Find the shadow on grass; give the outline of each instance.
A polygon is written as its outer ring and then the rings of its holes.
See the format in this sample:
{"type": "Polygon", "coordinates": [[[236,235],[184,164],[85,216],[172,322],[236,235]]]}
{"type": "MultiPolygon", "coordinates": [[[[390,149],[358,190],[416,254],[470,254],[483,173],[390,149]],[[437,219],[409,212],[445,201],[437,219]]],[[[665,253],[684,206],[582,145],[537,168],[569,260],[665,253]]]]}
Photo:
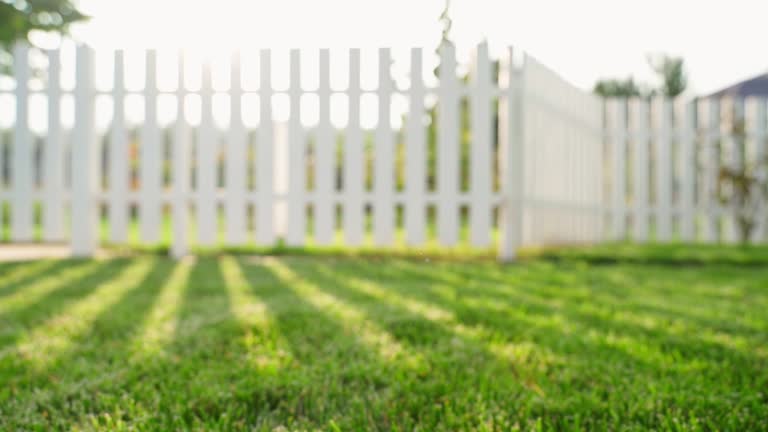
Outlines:
{"type": "MultiPolygon", "coordinates": [[[[546,284],[553,278],[544,275],[539,277],[519,269],[510,280],[491,279],[481,271],[468,275],[459,271],[457,278],[445,277],[453,271],[418,270],[410,263],[400,262],[398,266],[405,277],[399,279],[419,279],[426,282],[421,289],[405,289],[397,283],[390,284],[391,288],[406,295],[417,295],[430,292],[422,298],[437,300],[435,285],[455,286],[456,300],[450,300],[462,320],[469,325],[476,323],[492,326],[510,323],[507,314],[512,310],[522,309],[528,314],[532,313],[541,317],[561,315],[570,323],[575,324],[581,332],[595,331],[627,337],[656,350],[662,355],[695,361],[701,359],[716,361],[723,359],[735,360],[746,367],[754,367],[756,358],[745,350],[737,350],[722,343],[703,340],[701,335],[684,332],[672,333],[670,323],[683,322],[693,331],[702,327],[717,331],[724,330],[710,320],[706,321],[683,314],[677,315],[661,314],[652,309],[644,309],[645,317],[653,318],[654,326],[627,321],[627,315],[638,314],[635,305],[608,301],[602,296],[597,296],[594,283],[586,283],[578,276],[561,285],[546,284]],[[497,306],[493,308],[477,304],[467,307],[462,305],[461,298],[487,299],[497,306]],[[574,295],[568,287],[583,286],[588,292],[574,295]]],[[[741,327],[732,336],[751,338],[762,337],[759,332],[741,327]]],[[[587,267],[581,274],[593,281],[595,277],[587,267]]],[[[506,333],[512,333],[517,329],[513,328],[500,328],[506,333]]],[[[615,286],[607,286],[602,289],[620,289],[615,286]]],[[[395,276],[397,271],[389,274],[395,276]]]]}
{"type": "Polygon", "coordinates": [[[32,284],[43,278],[49,277],[72,265],[72,261],[53,260],[49,261],[42,261],[36,262],[6,263],[0,263],[0,298],[13,294],[26,285],[32,284]]]}
{"type": "MultiPolygon", "coordinates": [[[[64,310],[71,304],[91,293],[100,285],[109,281],[118,273],[127,267],[130,261],[126,259],[119,259],[96,264],[88,261],[64,261],[68,272],[82,271],[85,273],[70,279],[64,278],[60,275],[47,275],[46,279],[53,277],[49,292],[44,292],[41,297],[19,307],[15,307],[0,313],[0,322],[7,322],[12,331],[4,334],[0,338],[0,348],[15,344],[26,330],[37,325],[41,322],[59,311],[64,310]],[[91,264],[94,268],[88,268],[91,264]]],[[[21,288],[17,295],[23,294],[32,282],[28,282],[27,286],[21,288]]]]}
{"type": "MultiPolygon", "coordinates": [[[[18,409],[34,409],[41,418],[48,412],[66,412],[71,409],[66,405],[66,400],[77,399],[91,407],[97,413],[105,403],[95,390],[106,392],[119,386],[128,379],[130,373],[131,341],[142,321],[143,315],[148,311],[156,297],[160,286],[170,273],[173,262],[166,259],[153,259],[144,278],[128,282],[131,286],[113,305],[98,312],[89,327],[78,333],[70,335],[70,341],[64,352],[54,353],[56,358],[45,358],[52,363],[42,371],[37,371],[26,363],[19,364],[11,379],[11,385],[15,381],[24,383],[25,390],[34,393],[18,409]]],[[[120,270],[107,261],[101,264],[113,275],[120,270]]],[[[49,425],[54,426],[59,419],[55,419],[49,425]]],[[[63,422],[59,426],[66,427],[69,423],[63,422]]]]}
{"type": "MultiPolygon", "coordinates": [[[[429,358],[434,381],[429,380],[419,384],[424,389],[439,381],[444,396],[453,402],[462,400],[467,389],[453,388],[453,384],[471,382],[491,393],[507,395],[494,402],[502,409],[510,410],[533,399],[555,397],[568,388],[593,388],[597,391],[629,385],[634,386],[662,385],[660,374],[686,380],[697,380],[697,371],[669,368],[675,360],[639,356],[623,347],[585,336],[603,323],[577,322],[570,331],[538,321],[547,317],[546,307],[533,314],[527,304],[522,305],[522,313],[509,314],[502,309],[496,310],[447,298],[429,290],[405,283],[386,282],[376,279],[376,271],[386,271],[392,278],[401,282],[407,278],[397,277],[398,271],[391,268],[384,270],[360,265],[353,271],[353,266],[322,268],[306,263],[293,263],[292,268],[327,291],[348,300],[365,312],[369,319],[382,323],[399,340],[419,350],[429,358]],[[359,275],[367,281],[378,285],[400,299],[410,299],[439,307],[454,315],[459,325],[472,329],[484,328],[479,339],[463,337],[449,326],[434,322],[422,315],[406,311],[399,306],[387,304],[379,298],[359,291],[348,283],[349,274],[359,275]],[[513,351],[495,356],[488,350],[491,343],[510,343],[513,351]],[[526,354],[515,349],[532,344],[535,354],[526,354]],[[628,377],[604,372],[617,369],[628,371],[628,377]],[[548,361],[546,352],[553,352],[557,357],[548,361]],[[514,391],[523,387],[531,391],[514,391]],[[339,277],[327,276],[335,272],[339,277]]],[[[564,426],[570,424],[572,414],[566,406],[579,407],[580,414],[593,419],[605,418],[606,413],[599,403],[594,405],[585,400],[569,399],[569,403],[562,402],[540,405],[533,411],[564,426]]],[[[620,403],[621,395],[609,393],[598,397],[620,403]]],[[[427,415],[417,407],[412,407],[415,415],[427,415]]],[[[566,321],[577,321],[583,317],[569,316],[566,321]]],[[[635,341],[641,347],[647,341],[635,341]]],[[[550,307],[550,315],[558,312],[550,307]]],[[[509,307],[521,310],[519,305],[509,307]]]]}
{"type": "MultiPolygon", "coordinates": [[[[312,282],[326,292],[343,300],[364,313],[368,320],[379,323],[392,337],[420,354],[427,364],[427,370],[439,370],[446,368],[456,375],[468,374],[467,379],[476,381],[478,386],[503,386],[518,402],[526,391],[537,388],[531,371],[523,371],[513,359],[500,357],[491,352],[483,342],[463,335],[451,328],[451,323],[431,319],[421,313],[409,310],[392,299],[384,298],[362,291],[351,283],[348,275],[333,269],[306,262],[294,261],[290,267],[304,279],[312,282]]],[[[455,397],[460,397],[464,389],[451,386],[451,377],[444,376],[445,391],[455,397]]],[[[414,415],[420,415],[419,406],[413,406],[414,415]]],[[[385,285],[380,287],[388,291],[391,286],[385,285]]]]}
{"type": "MultiPolygon", "coordinates": [[[[739,336],[752,337],[764,332],[759,327],[740,322],[752,296],[759,299],[763,292],[761,284],[768,276],[754,268],[739,268],[711,266],[701,269],[660,269],[654,272],[628,265],[616,265],[609,268],[589,266],[583,263],[572,262],[559,265],[543,263],[512,271],[505,269],[487,267],[493,271],[458,269],[454,271],[467,283],[477,282],[482,284],[483,295],[492,296],[502,301],[514,291],[538,296],[543,301],[568,301],[571,305],[594,304],[609,306],[614,313],[629,312],[633,313],[642,312],[669,324],[683,322],[694,328],[728,333],[739,336]],[[727,298],[724,294],[726,285],[743,285],[743,298],[727,298]]],[[[420,272],[420,277],[435,278],[435,272],[420,272]]]]}
{"type": "MultiPolygon", "coordinates": [[[[328,260],[357,258],[371,260],[388,260],[393,258],[418,261],[426,259],[448,262],[495,262],[497,256],[495,250],[491,248],[479,249],[467,246],[458,246],[451,248],[439,246],[418,248],[402,247],[387,248],[377,247],[352,247],[340,245],[324,246],[289,246],[280,241],[276,246],[233,246],[195,247],[193,253],[199,257],[215,257],[224,255],[241,256],[312,257],[319,260],[328,259],[328,260]]],[[[123,254],[139,253],[144,255],[151,254],[166,256],[170,253],[170,246],[166,245],[144,247],[140,245],[126,246],[111,245],[107,247],[116,253],[123,254]]]]}
{"type": "Polygon", "coordinates": [[[637,266],[680,267],[703,267],[712,265],[746,267],[761,267],[768,266],[768,248],[763,245],[685,244],[681,243],[640,245],[626,244],[608,244],[589,247],[567,248],[552,250],[543,250],[533,254],[536,258],[557,263],[567,261],[581,261],[596,266],[623,264],[629,264],[637,266]]]}
{"type": "MultiPolygon", "coordinates": [[[[678,322],[709,329],[689,316],[639,307],[626,301],[640,297],[646,284],[649,296],[670,300],[654,283],[666,274],[648,274],[645,283],[623,296],[615,295],[630,280],[612,281],[605,267],[579,262],[541,262],[526,266],[502,266],[491,263],[419,263],[401,260],[331,260],[271,258],[296,277],[287,278],[262,260],[232,259],[242,271],[242,288],[262,307],[236,310],[219,257],[203,256],[192,267],[174,308],[169,308],[166,349],[133,362],[136,339],[178,263],[153,256],[149,272],[95,315],[87,328],[70,335],[70,342],[45,372],[4,368],[0,357],[0,402],[7,412],[31,414],[29,418],[14,417],[18,429],[69,429],[75,421],[93,428],[116,429],[125,424],[139,430],[316,428],[337,424],[343,430],[450,429],[453,412],[469,417],[452,425],[481,429],[486,407],[533,428],[525,419],[543,418],[562,429],[572,424],[574,412],[596,425],[611,420],[608,407],[624,416],[643,415],[642,425],[664,429],[646,398],[687,415],[706,416],[709,402],[697,405],[710,392],[727,399],[734,388],[760,388],[747,380],[763,376],[764,361],[748,351],[735,350],[697,335],[674,333],[664,324],[678,322]],[[383,356],[363,335],[370,324],[419,361],[414,365],[383,356]],[[629,319],[628,312],[657,321],[655,326],[629,319]],[[266,319],[247,321],[242,311],[259,311],[266,319]],[[418,303],[443,312],[432,316],[413,306],[418,303]],[[375,284],[376,290],[363,288],[359,281],[375,284]]],[[[11,334],[15,341],[29,328],[86,296],[121,272],[132,259],[102,262],[28,304],[8,311],[0,319],[23,323],[11,334]]],[[[766,340],[757,333],[735,332],[751,341],[766,340]]],[[[703,305],[717,305],[716,298],[706,298],[703,305]]],[[[718,406],[722,413],[730,398],[718,406]]],[[[634,269],[632,278],[646,270],[634,269]]]]}
{"type": "MultiPolygon", "coordinates": [[[[268,266],[239,261],[246,279],[250,283],[253,294],[266,305],[272,328],[272,337],[284,340],[284,345],[290,352],[293,358],[286,369],[280,371],[283,379],[267,380],[249,392],[255,406],[265,406],[265,414],[279,418],[289,412],[299,419],[309,420],[318,424],[328,424],[340,412],[369,411],[373,401],[369,399],[371,390],[379,390],[390,385],[392,377],[400,375],[397,364],[383,361],[352,332],[329,314],[329,310],[321,310],[295,291],[286,281],[282,280],[268,266]]],[[[389,413],[382,412],[368,419],[367,428],[376,429],[389,422],[386,418],[389,413]]]]}

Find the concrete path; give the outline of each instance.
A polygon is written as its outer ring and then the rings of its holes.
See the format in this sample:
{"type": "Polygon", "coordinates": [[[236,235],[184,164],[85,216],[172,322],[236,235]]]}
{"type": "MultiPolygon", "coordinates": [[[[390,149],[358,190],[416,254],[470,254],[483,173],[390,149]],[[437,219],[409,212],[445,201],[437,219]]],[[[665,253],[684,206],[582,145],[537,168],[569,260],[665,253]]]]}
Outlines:
{"type": "Polygon", "coordinates": [[[21,261],[41,259],[62,258],[66,258],[70,256],[70,250],[69,245],[65,244],[0,244],[0,262],[5,261],[21,261]]]}

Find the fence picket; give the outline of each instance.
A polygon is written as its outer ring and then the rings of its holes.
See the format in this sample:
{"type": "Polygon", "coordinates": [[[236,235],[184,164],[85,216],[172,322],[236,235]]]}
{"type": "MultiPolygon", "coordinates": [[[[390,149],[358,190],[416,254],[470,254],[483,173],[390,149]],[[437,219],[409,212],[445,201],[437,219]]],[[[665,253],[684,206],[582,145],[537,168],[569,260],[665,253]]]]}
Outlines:
{"type": "Polygon", "coordinates": [[[162,171],[162,164],[163,156],[157,114],[157,101],[158,91],[156,81],[156,51],[148,50],[146,54],[146,79],[144,92],[145,104],[145,115],[143,123],[140,150],[140,185],[141,197],[139,209],[141,239],[149,243],[157,243],[160,239],[160,233],[162,213],[161,201],[162,171]]]}
{"type": "Polygon", "coordinates": [[[45,199],[43,207],[43,240],[48,241],[62,241],[64,237],[63,199],[64,193],[64,154],[60,102],[61,97],[60,76],[60,54],[58,50],[52,50],[47,52],[48,62],[48,127],[44,152],[45,159],[43,177],[43,184],[45,192],[45,199]]]}
{"type": "Polygon", "coordinates": [[[111,242],[118,244],[127,242],[129,207],[126,199],[129,189],[129,170],[128,135],[125,122],[125,110],[124,55],[122,51],[116,51],[114,55],[114,83],[112,92],[113,102],[113,117],[110,134],[109,161],[109,206],[108,210],[109,226],[109,237],[111,242]]]}
{"type": "Polygon", "coordinates": [[[393,89],[393,83],[390,75],[391,59],[389,49],[379,49],[379,83],[377,91],[378,101],[378,123],[376,131],[374,151],[374,192],[376,196],[376,203],[374,207],[374,241],[376,245],[386,246],[392,244],[394,240],[394,229],[395,221],[394,204],[392,199],[394,191],[394,147],[390,108],[393,89]]]}
{"type": "Polygon", "coordinates": [[[447,43],[442,46],[440,50],[441,59],[439,68],[438,111],[438,139],[437,162],[438,214],[437,226],[439,242],[445,246],[454,246],[458,240],[458,209],[456,198],[459,188],[459,138],[458,134],[459,124],[459,85],[456,75],[456,68],[455,51],[452,44],[447,43]]]}
{"type": "Polygon", "coordinates": [[[217,136],[214,126],[212,100],[211,64],[206,61],[203,65],[203,75],[201,93],[201,104],[202,112],[196,147],[196,185],[197,199],[195,211],[198,231],[198,242],[204,246],[211,246],[216,242],[218,231],[218,207],[215,197],[217,182],[217,161],[216,154],[218,153],[217,136]]]}
{"type": "Polygon", "coordinates": [[[289,222],[287,227],[286,244],[290,246],[300,246],[304,244],[306,235],[306,202],[305,198],[306,178],[306,149],[302,125],[300,119],[300,99],[301,95],[300,78],[300,51],[293,49],[290,53],[290,86],[289,91],[290,107],[288,124],[289,130],[288,134],[289,146],[289,167],[288,218],[289,222]]]}
{"type": "Polygon", "coordinates": [[[246,166],[247,162],[245,130],[242,119],[242,92],[240,74],[240,52],[234,52],[231,58],[230,111],[230,119],[228,140],[226,144],[225,182],[226,190],[226,208],[225,212],[226,242],[231,245],[242,245],[247,241],[246,231],[246,208],[245,204],[246,184],[246,166]]]}
{"type": "Polygon", "coordinates": [[[633,196],[634,216],[634,240],[640,242],[644,242],[648,241],[649,231],[649,195],[648,191],[649,185],[649,141],[650,137],[649,124],[649,103],[645,100],[639,100],[635,102],[634,119],[634,127],[636,138],[633,143],[634,147],[634,157],[635,161],[634,170],[634,192],[633,196]]]}
{"type": "MultiPolygon", "coordinates": [[[[737,97],[732,102],[732,113],[729,134],[729,143],[731,146],[728,164],[732,169],[741,170],[745,165],[746,126],[745,109],[745,103],[743,98],[737,97]]],[[[737,210],[734,203],[728,206],[727,215],[724,219],[726,239],[727,243],[737,243],[740,237],[737,219],[737,210]]]]}
{"type": "Polygon", "coordinates": [[[319,106],[319,118],[314,149],[315,157],[314,175],[315,199],[313,203],[313,211],[315,230],[315,240],[318,245],[328,245],[332,243],[335,230],[335,207],[331,199],[334,187],[335,171],[334,155],[335,145],[334,134],[330,121],[330,93],[329,50],[321,48],[319,58],[319,86],[318,90],[319,106]]]}
{"type": "Polygon", "coordinates": [[[525,77],[522,72],[515,69],[513,51],[510,47],[506,60],[503,65],[506,70],[500,70],[499,75],[500,84],[506,83],[506,89],[503,96],[499,101],[499,118],[506,121],[499,121],[500,168],[502,199],[501,205],[500,226],[501,241],[499,243],[498,259],[502,261],[510,261],[515,259],[518,249],[522,242],[523,235],[524,175],[523,165],[524,149],[523,142],[524,138],[523,123],[523,89],[525,77]]]}
{"type": "Polygon", "coordinates": [[[655,159],[657,164],[656,173],[656,227],[657,231],[656,240],[663,242],[670,242],[672,234],[672,214],[671,210],[672,202],[672,175],[673,171],[672,162],[672,126],[673,116],[672,105],[666,97],[659,101],[660,105],[660,118],[659,133],[655,148],[657,152],[655,159]]]}
{"type": "Polygon", "coordinates": [[[32,199],[33,181],[33,139],[29,129],[29,91],[28,82],[30,77],[29,62],[29,46],[23,42],[19,42],[14,47],[14,76],[17,84],[15,89],[16,103],[16,121],[12,148],[12,175],[11,234],[12,240],[18,242],[28,242],[33,240],[33,203],[32,199]]]}
{"type": "Polygon", "coordinates": [[[627,119],[628,107],[626,99],[611,101],[611,112],[613,115],[614,127],[612,128],[613,134],[613,147],[612,151],[613,157],[612,195],[613,205],[613,214],[612,223],[614,240],[622,240],[626,238],[627,208],[626,195],[627,197],[627,164],[626,160],[627,148],[627,119]]]}
{"type": "Polygon", "coordinates": [[[694,198],[695,194],[696,174],[695,144],[696,136],[696,113],[697,103],[694,101],[685,105],[684,116],[684,123],[682,127],[682,133],[680,149],[680,163],[681,169],[680,178],[680,233],[682,241],[689,242],[695,240],[695,223],[696,219],[694,198]]]}
{"type": "Polygon", "coordinates": [[[426,179],[425,175],[426,159],[425,127],[423,121],[425,113],[424,106],[425,91],[422,76],[422,50],[414,47],[411,51],[411,65],[409,99],[409,109],[406,134],[406,203],[405,208],[406,240],[409,245],[419,245],[425,242],[426,208],[423,200],[426,189],[426,179]]]}
{"type": "Polygon", "coordinates": [[[491,236],[491,217],[490,194],[492,190],[492,167],[491,152],[492,148],[491,137],[492,117],[490,113],[491,100],[490,96],[491,88],[491,71],[487,43],[482,43],[477,47],[473,80],[471,107],[472,111],[472,141],[470,161],[470,190],[472,197],[470,216],[471,226],[471,243],[478,247],[485,247],[490,244],[491,236]]]}
{"type": "Polygon", "coordinates": [[[275,240],[275,233],[273,220],[274,212],[273,198],[274,194],[273,170],[274,160],[274,136],[272,112],[271,56],[269,50],[262,50],[260,54],[260,85],[259,89],[260,115],[258,135],[257,166],[257,186],[258,200],[256,206],[256,242],[261,245],[273,245],[275,240]]]}
{"type": "Polygon", "coordinates": [[[72,181],[71,186],[71,249],[72,255],[80,257],[88,257],[94,254],[97,244],[96,228],[98,224],[98,220],[96,196],[98,191],[97,186],[97,174],[98,160],[95,148],[96,143],[94,130],[95,122],[95,116],[93,95],[94,91],[94,75],[93,54],[91,48],[80,44],[77,49],[76,67],[75,112],[75,131],[71,152],[72,181]]]}
{"type": "Polygon", "coordinates": [[[716,195],[718,186],[718,174],[720,167],[720,145],[718,144],[720,139],[720,107],[719,100],[714,98],[710,98],[708,106],[709,114],[708,128],[704,142],[704,147],[706,154],[706,181],[704,193],[704,200],[707,212],[705,234],[705,241],[714,242],[719,241],[720,234],[719,220],[720,222],[719,213],[720,209],[716,195]]]}
{"type": "MultiPolygon", "coordinates": [[[[765,180],[767,172],[765,164],[768,163],[768,150],[767,148],[768,132],[766,116],[766,105],[768,102],[765,98],[761,98],[755,101],[755,122],[754,126],[755,134],[755,160],[758,164],[757,175],[765,180]]],[[[762,203],[758,211],[757,221],[752,238],[752,242],[757,243],[765,242],[768,238],[768,231],[767,227],[768,221],[768,216],[766,203],[762,203]]]]}
{"type": "Polygon", "coordinates": [[[179,258],[185,256],[189,250],[188,237],[189,211],[190,171],[190,146],[189,133],[185,118],[185,89],[184,85],[185,79],[184,69],[185,65],[184,53],[180,51],[178,61],[179,66],[177,94],[177,116],[174,131],[172,152],[173,160],[173,201],[172,205],[173,225],[172,256],[179,258]]]}
{"type": "Polygon", "coordinates": [[[363,240],[363,188],[364,184],[363,175],[364,160],[363,153],[363,140],[360,122],[360,49],[351,49],[349,63],[349,86],[348,90],[349,102],[349,114],[344,146],[344,165],[343,184],[345,196],[343,219],[345,243],[351,246],[359,246],[363,240]]]}
{"type": "MultiPolygon", "coordinates": [[[[107,192],[99,191],[101,160],[96,138],[95,103],[103,94],[94,88],[93,53],[89,47],[78,46],[75,97],[75,121],[71,152],[66,152],[62,101],[68,92],[60,87],[60,51],[48,51],[48,86],[41,91],[27,88],[31,77],[27,45],[15,45],[16,119],[10,150],[10,177],[0,195],[3,205],[11,204],[11,241],[29,241],[34,238],[35,202],[42,201],[42,237],[47,242],[66,238],[64,202],[69,198],[71,226],[68,237],[74,255],[92,256],[98,243],[99,207],[108,203],[109,240],[114,243],[127,242],[130,206],[138,205],[141,240],[149,244],[160,240],[164,205],[170,205],[173,229],[172,256],[188,254],[189,203],[194,203],[199,243],[208,247],[218,242],[220,205],[224,206],[225,243],[241,246],[248,238],[250,204],[255,204],[256,242],[271,246],[280,234],[293,247],[306,243],[307,205],[313,206],[315,243],[326,246],[336,240],[336,208],[341,204],[344,245],[355,246],[364,242],[366,208],[371,207],[374,244],[387,247],[395,242],[398,210],[403,209],[406,244],[414,246],[426,243],[428,205],[436,206],[438,244],[456,246],[461,234],[461,209],[469,209],[469,242],[476,247],[487,247],[492,239],[493,207],[499,205],[499,259],[512,260],[521,244],[601,241],[604,218],[610,214],[612,239],[669,242],[674,235],[687,242],[697,240],[697,219],[703,215],[704,240],[734,242],[739,237],[735,204],[721,205],[717,195],[721,163],[737,168],[763,159],[768,151],[768,106],[765,99],[711,98],[707,104],[709,123],[699,120],[699,102],[680,104],[679,100],[609,101],[601,111],[595,98],[576,89],[534,59],[526,56],[523,68],[515,68],[511,55],[494,84],[487,44],[479,44],[468,87],[457,77],[454,47],[442,46],[438,88],[427,89],[422,79],[422,50],[411,49],[411,87],[403,93],[394,86],[389,49],[379,49],[378,123],[373,134],[373,191],[365,191],[365,148],[361,117],[363,93],[360,84],[360,50],[350,50],[347,127],[343,133],[341,187],[337,186],[337,139],[331,116],[330,52],[321,49],[318,91],[301,90],[299,51],[291,50],[290,65],[287,172],[274,166],[280,156],[273,118],[270,51],[261,50],[260,116],[255,167],[250,167],[239,53],[232,55],[229,122],[223,164],[219,167],[218,130],[214,122],[211,64],[205,63],[200,91],[188,92],[181,83],[175,94],[178,105],[171,146],[172,189],[164,191],[164,157],[160,125],[163,116],[155,51],[146,51],[146,84],[143,90],[145,119],[140,129],[139,184],[135,191],[130,183],[128,111],[123,52],[114,54],[113,117],[109,132],[107,192]],[[314,177],[312,194],[307,189],[307,142],[301,119],[301,98],[306,93],[318,94],[319,107],[312,162],[314,177]],[[48,131],[42,151],[41,182],[38,191],[33,126],[33,92],[47,96],[48,131]],[[427,191],[428,152],[425,98],[437,95],[435,191],[427,191]],[[467,174],[461,170],[461,115],[464,96],[468,98],[472,140],[467,174]],[[398,132],[392,126],[393,114],[405,118],[404,150],[405,188],[402,194],[396,188],[398,132]],[[194,148],[185,113],[190,93],[200,96],[202,112],[194,148]],[[612,174],[605,180],[602,174],[605,145],[610,147],[612,174]],[[394,94],[407,93],[409,110],[399,114],[394,94]],[[492,131],[495,111],[489,106],[498,95],[498,143],[492,131]],[[495,192],[494,164],[499,163],[499,190],[495,192]],[[256,191],[249,190],[250,170],[256,173],[256,191]],[[277,212],[287,204],[285,230],[277,212]],[[721,119],[721,100],[733,114],[721,119]],[[597,135],[601,124],[609,133],[607,140],[597,135]],[[469,176],[469,192],[462,191],[464,174],[469,176]],[[71,186],[66,185],[66,170],[71,170],[71,186]],[[699,122],[705,131],[699,140],[699,122]],[[699,173],[698,160],[706,161],[699,173]],[[220,186],[219,169],[225,180],[220,186]]],[[[752,241],[765,241],[768,229],[764,205],[752,241]]],[[[179,83],[184,81],[184,58],[180,55],[179,83]]]]}
{"type": "MultiPolygon", "coordinates": [[[[595,206],[594,214],[596,215],[597,220],[593,237],[594,242],[604,241],[607,237],[605,226],[607,215],[605,203],[607,199],[605,184],[605,175],[602,174],[598,177],[591,177],[593,196],[593,200],[591,204],[595,206]]],[[[606,164],[604,148],[605,143],[603,139],[598,139],[593,142],[592,152],[595,165],[601,168],[601,172],[604,172],[606,164]]],[[[594,136],[594,130],[600,130],[604,119],[601,111],[597,116],[592,116],[588,118],[592,121],[589,124],[590,130],[581,131],[588,136],[594,136]]],[[[586,167],[587,174],[591,171],[591,167],[586,167]]],[[[599,103],[595,96],[593,103],[599,103]]]]}

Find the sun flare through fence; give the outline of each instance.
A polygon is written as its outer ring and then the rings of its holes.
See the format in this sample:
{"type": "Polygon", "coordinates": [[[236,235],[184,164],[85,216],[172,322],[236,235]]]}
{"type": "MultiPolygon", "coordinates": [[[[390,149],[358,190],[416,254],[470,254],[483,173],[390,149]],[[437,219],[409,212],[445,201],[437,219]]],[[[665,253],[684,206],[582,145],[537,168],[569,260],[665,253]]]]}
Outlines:
{"type": "Polygon", "coordinates": [[[347,81],[343,88],[332,85],[331,51],[319,50],[316,64],[307,67],[296,49],[282,57],[270,50],[231,53],[225,62],[159,55],[156,51],[110,53],[109,88],[96,87],[95,51],[80,45],[74,54],[56,50],[41,54],[20,43],[14,50],[14,88],[0,89],[0,110],[12,120],[0,131],[0,217],[11,242],[69,242],[75,255],[90,256],[100,244],[169,245],[174,256],[185,255],[192,247],[303,245],[363,247],[451,247],[498,248],[500,259],[512,259],[520,246],[601,241],[608,210],[630,213],[624,206],[605,207],[605,145],[603,104],[594,96],[577,89],[528,56],[518,61],[510,49],[498,62],[490,58],[487,44],[477,46],[467,75],[462,75],[452,45],[441,48],[436,82],[425,81],[427,67],[422,49],[411,49],[406,86],[393,77],[390,49],[375,51],[378,73],[374,86],[362,85],[363,50],[352,49],[344,55],[347,81]],[[138,85],[128,72],[138,63],[144,72],[138,85]],[[314,76],[315,88],[301,86],[304,75],[314,76]],[[272,63],[282,60],[285,73],[276,74],[272,63]],[[68,73],[74,86],[62,85],[68,73]]]}

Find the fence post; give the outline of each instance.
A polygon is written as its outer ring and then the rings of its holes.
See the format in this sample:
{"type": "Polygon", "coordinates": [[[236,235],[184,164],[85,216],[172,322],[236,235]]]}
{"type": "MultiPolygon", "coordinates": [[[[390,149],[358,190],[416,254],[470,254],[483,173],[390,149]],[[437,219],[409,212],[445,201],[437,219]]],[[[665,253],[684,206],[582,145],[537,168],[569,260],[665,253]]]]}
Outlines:
{"type": "Polygon", "coordinates": [[[28,83],[30,74],[29,70],[28,47],[26,43],[20,42],[15,45],[13,50],[14,64],[14,73],[16,84],[16,118],[11,160],[12,190],[11,239],[17,242],[27,242],[32,241],[33,233],[33,220],[32,191],[33,175],[32,138],[29,131],[28,113],[29,109],[29,92],[28,83]]]}
{"type": "Polygon", "coordinates": [[[500,126],[502,130],[499,135],[501,175],[501,188],[502,194],[500,218],[500,237],[498,259],[505,262],[513,261],[522,242],[523,195],[524,189],[523,181],[525,177],[523,172],[524,140],[523,121],[524,73],[515,70],[513,59],[513,51],[510,47],[508,55],[507,70],[500,74],[501,79],[506,78],[506,100],[499,107],[500,126]]]}
{"type": "Polygon", "coordinates": [[[77,49],[75,103],[75,129],[71,152],[72,162],[71,223],[71,254],[80,257],[89,257],[93,255],[97,244],[96,227],[98,223],[96,200],[97,184],[97,155],[95,149],[94,118],[95,114],[94,107],[93,54],[91,48],[81,44],[77,49]]]}

